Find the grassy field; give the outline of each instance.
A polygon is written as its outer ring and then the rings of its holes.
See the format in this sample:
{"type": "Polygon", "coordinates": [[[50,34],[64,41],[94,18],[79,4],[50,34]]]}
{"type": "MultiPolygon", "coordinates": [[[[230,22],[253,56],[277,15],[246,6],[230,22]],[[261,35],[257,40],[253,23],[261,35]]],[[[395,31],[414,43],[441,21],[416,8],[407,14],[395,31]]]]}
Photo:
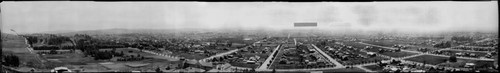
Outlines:
{"type": "Polygon", "coordinates": [[[389,60],[386,58],[380,57],[376,56],[378,57],[374,57],[362,59],[349,60],[345,61],[340,61],[340,63],[347,65],[358,64],[372,62],[377,62],[383,60],[389,60]]]}
{"type": "Polygon", "coordinates": [[[383,67],[382,67],[378,65],[369,65],[367,66],[363,66],[364,68],[369,69],[373,71],[377,71],[378,72],[383,70],[383,67]]]}
{"type": "Polygon", "coordinates": [[[419,54],[417,53],[405,52],[401,51],[399,52],[387,52],[381,53],[379,54],[386,55],[392,57],[398,58],[401,57],[409,56],[419,54]]]}
{"type": "Polygon", "coordinates": [[[437,65],[438,64],[447,62],[447,59],[450,59],[447,57],[434,56],[430,55],[421,55],[423,56],[419,56],[411,58],[405,59],[406,60],[418,62],[423,63],[425,62],[427,64],[437,65]]]}
{"type": "MultiPolygon", "coordinates": [[[[187,59],[194,59],[198,60],[206,58],[211,56],[213,55],[208,55],[204,53],[194,53],[184,52],[176,51],[172,51],[172,54],[170,55],[181,57],[183,57],[187,59]]],[[[210,51],[212,52],[221,53],[236,49],[238,48],[224,47],[216,47],[219,48],[229,48],[228,50],[218,49],[208,48],[210,49],[206,48],[208,49],[201,49],[204,50],[210,51]]]]}
{"type": "Polygon", "coordinates": [[[153,71],[157,68],[159,67],[160,68],[163,70],[164,69],[167,67],[174,68],[178,66],[177,64],[179,64],[182,62],[178,61],[170,61],[162,59],[147,59],[145,60],[140,61],[136,61],[118,62],[111,62],[108,64],[100,64],[108,70],[121,71],[132,71],[130,70],[139,71],[153,71]],[[128,64],[147,64],[147,65],[140,67],[131,67],[126,65],[128,64]]]}
{"type": "Polygon", "coordinates": [[[456,68],[465,67],[463,66],[467,63],[472,63],[476,64],[475,67],[478,68],[483,68],[494,67],[493,64],[494,66],[494,61],[488,61],[472,60],[462,59],[458,59],[457,62],[449,62],[438,64],[440,66],[454,67],[456,68]]]}
{"type": "Polygon", "coordinates": [[[159,59],[168,59],[166,57],[157,55],[144,52],[142,52],[138,50],[135,48],[117,48],[116,51],[119,52],[123,51],[125,53],[123,54],[130,55],[137,55],[138,54],[145,57],[149,57],[159,59]]]}
{"type": "Polygon", "coordinates": [[[333,72],[365,72],[365,71],[359,68],[355,67],[353,68],[343,68],[339,69],[325,70],[321,70],[324,72],[328,72],[326,73],[333,72]]]}
{"type": "Polygon", "coordinates": [[[367,45],[362,44],[354,42],[343,42],[344,45],[351,46],[355,48],[357,48],[361,49],[366,47],[367,45]]]}
{"type": "Polygon", "coordinates": [[[433,46],[427,45],[413,45],[409,46],[406,47],[409,47],[404,50],[417,51],[418,51],[419,48],[426,48],[429,50],[427,51],[432,51],[442,49],[444,48],[434,48],[433,46]]]}
{"type": "Polygon", "coordinates": [[[26,45],[24,40],[5,40],[7,41],[2,41],[2,51],[9,51],[15,53],[30,53],[26,48],[28,47],[27,43],[26,45]]]}
{"type": "Polygon", "coordinates": [[[42,67],[41,64],[42,62],[38,59],[35,57],[38,55],[29,52],[29,50],[27,48],[28,46],[23,38],[11,35],[10,39],[2,39],[2,54],[7,55],[12,54],[18,56],[20,60],[20,68],[25,68],[31,66],[31,67],[34,66],[41,68],[42,67]]]}
{"type": "Polygon", "coordinates": [[[42,65],[33,54],[27,53],[15,53],[11,51],[4,51],[3,53],[5,54],[12,53],[18,56],[20,56],[21,62],[22,63],[21,68],[36,68],[38,72],[39,71],[43,71],[46,72],[56,67],[67,67],[70,69],[84,69],[84,72],[93,71],[120,71],[141,70],[139,71],[153,70],[157,68],[155,67],[162,67],[163,70],[166,66],[178,66],[173,64],[178,64],[178,61],[169,61],[164,57],[138,51],[130,48],[118,48],[117,51],[124,51],[125,54],[130,55],[134,55],[141,54],[139,55],[149,58],[141,61],[134,61],[118,62],[110,60],[95,60],[91,57],[84,57],[82,52],[78,50],[74,53],[58,54],[54,54],[40,55],[41,58],[47,60],[42,65]],[[150,64],[143,67],[135,68],[133,68],[129,67],[124,64],[131,64],[129,63],[136,64],[141,64],[148,63],[150,64]],[[104,65],[99,63],[103,63],[106,62],[111,62],[114,64],[108,64],[104,65]],[[132,51],[133,52],[128,52],[128,51],[132,51]],[[32,63],[27,63],[30,62],[32,63]]]}
{"type": "Polygon", "coordinates": [[[73,53],[64,54],[50,55],[45,55],[42,57],[49,59],[58,59],[58,61],[55,61],[51,64],[55,65],[59,65],[67,67],[83,67],[83,69],[87,69],[97,71],[129,71],[133,70],[144,71],[153,70],[157,68],[158,67],[162,67],[163,70],[166,66],[171,66],[175,67],[180,62],[178,61],[171,61],[167,60],[167,58],[160,56],[143,52],[141,52],[132,48],[118,48],[116,49],[119,53],[119,51],[124,51],[124,54],[129,55],[138,55],[138,54],[147,58],[147,59],[139,61],[123,61],[103,60],[95,60],[94,61],[92,57],[83,57],[83,54],[73,53]],[[126,64],[148,64],[148,65],[141,67],[134,68],[132,67],[127,66],[126,64]],[[111,64],[102,64],[100,63],[105,63],[108,62],[111,64]]]}
{"type": "Polygon", "coordinates": [[[233,66],[240,67],[252,68],[256,68],[260,65],[258,64],[249,64],[242,62],[231,62],[230,64],[233,66]]]}
{"type": "MultiPolygon", "coordinates": [[[[419,53],[414,53],[401,51],[397,52],[391,52],[385,51],[387,52],[380,53],[380,54],[389,56],[398,58],[401,57],[409,56],[414,55],[419,53]]],[[[379,53],[379,49],[387,50],[386,49],[386,48],[377,47],[375,46],[371,46],[374,48],[369,49],[365,49],[366,51],[375,52],[379,53]]]]}
{"type": "Polygon", "coordinates": [[[391,40],[381,40],[377,41],[363,41],[363,42],[371,44],[383,46],[392,47],[392,46],[405,43],[406,42],[391,40]]]}
{"type": "Polygon", "coordinates": [[[480,57],[480,56],[484,56],[488,54],[484,52],[478,52],[464,51],[450,50],[441,50],[444,51],[448,51],[453,54],[458,53],[468,53],[475,54],[480,57]]]}

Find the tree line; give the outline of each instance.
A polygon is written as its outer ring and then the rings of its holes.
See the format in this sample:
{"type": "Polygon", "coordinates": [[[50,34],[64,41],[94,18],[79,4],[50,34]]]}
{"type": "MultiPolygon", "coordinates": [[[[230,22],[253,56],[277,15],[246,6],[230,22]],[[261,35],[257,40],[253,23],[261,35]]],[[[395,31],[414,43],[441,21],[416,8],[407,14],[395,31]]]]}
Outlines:
{"type": "Polygon", "coordinates": [[[3,55],[2,53],[2,63],[1,61],[2,65],[14,67],[18,67],[20,64],[20,62],[19,57],[12,54],[8,55],[3,55]]]}

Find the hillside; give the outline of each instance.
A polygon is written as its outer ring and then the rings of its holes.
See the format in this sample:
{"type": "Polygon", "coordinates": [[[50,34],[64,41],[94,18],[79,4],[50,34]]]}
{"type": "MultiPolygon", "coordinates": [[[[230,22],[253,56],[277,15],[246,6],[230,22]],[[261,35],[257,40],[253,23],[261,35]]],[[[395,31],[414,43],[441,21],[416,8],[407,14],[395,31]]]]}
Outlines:
{"type": "Polygon", "coordinates": [[[14,34],[2,33],[1,32],[2,41],[11,40],[22,40],[25,39],[21,37],[14,34]]]}

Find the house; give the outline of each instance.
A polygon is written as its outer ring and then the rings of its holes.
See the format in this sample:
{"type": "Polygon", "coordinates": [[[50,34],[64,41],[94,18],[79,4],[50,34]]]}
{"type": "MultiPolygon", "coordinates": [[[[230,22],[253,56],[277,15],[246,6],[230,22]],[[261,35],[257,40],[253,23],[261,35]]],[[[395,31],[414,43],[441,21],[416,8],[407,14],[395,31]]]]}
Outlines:
{"type": "Polygon", "coordinates": [[[385,60],[381,61],[381,63],[387,64],[391,62],[392,61],[383,61],[385,60]]]}
{"type": "Polygon", "coordinates": [[[248,59],[251,61],[258,61],[260,58],[260,56],[256,56],[258,55],[251,57],[248,59]]]}
{"type": "Polygon", "coordinates": [[[317,50],[312,49],[308,49],[309,54],[310,53],[313,53],[317,50]]]}
{"type": "Polygon", "coordinates": [[[57,67],[53,69],[52,68],[51,72],[55,72],[59,73],[66,72],[73,72],[71,70],[66,67],[57,67]]]}
{"type": "Polygon", "coordinates": [[[465,54],[463,53],[454,53],[459,56],[463,56],[465,54]]]}
{"type": "Polygon", "coordinates": [[[370,56],[375,56],[377,55],[373,52],[368,52],[366,53],[370,56]]]}
{"type": "Polygon", "coordinates": [[[196,50],[193,52],[198,53],[204,53],[206,51],[200,50],[196,50]]]}
{"type": "Polygon", "coordinates": [[[475,66],[475,63],[467,63],[463,66],[466,67],[471,67],[475,66]]]}
{"type": "Polygon", "coordinates": [[[245,60],[245,63],[250,64],[256,64],[256,61],[247,60],[246,62],[245,60]]]}

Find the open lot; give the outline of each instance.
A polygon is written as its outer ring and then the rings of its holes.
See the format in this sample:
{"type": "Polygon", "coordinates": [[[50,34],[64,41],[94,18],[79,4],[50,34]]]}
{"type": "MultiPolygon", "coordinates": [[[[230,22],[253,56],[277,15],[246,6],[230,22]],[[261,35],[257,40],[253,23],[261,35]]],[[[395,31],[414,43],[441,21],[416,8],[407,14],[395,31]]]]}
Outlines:
{"type": "Polygon", "coordinates": [[[397,45],[408,44],[409,44],[413,41],[407,40],[379,40],[375,41],[363,41],[363,42],[376,45],[385,46],[391,47],[392,46],[397,45]]]}
{"type": "Polygon", "coordinates": [[[136,61],[118,62],[103,62],[99,64],[106,68],[107,70],[122,71],[128,71],[132,70],[137,71],[153,71],[157,68],[160,67],[162,70],[166,68],[167,67],[169,67],[173,69],[179,65],[177,64],[183,64],[179,61],[170,61],[162,59],[148,59],[140,61],[136,61]],[[133,67],[128,65],[140,65],[143,64],[143,66],[133,67]]]}
{"type": "Polygon", "coordinates": [[[201,53],[189,52],[185,52],[180,50],[174,49],[166,49],[172,53],[169,55],[180,57],[184,57],[186,59],[194,59],[198,60],[206,58],[216,54],[225,52],[236,49],[238,48],[230,47],[216,46],[218,47],[213,48],[209,48],[195,49],[192,50],[201,50],[205,51],[205,53],[201,53]],[[214,54],[210,54],[206,52],[210,52],[214,54]]]}
{"type": "MultiPolygon", "coordinates": [[[[398,58],[401,57],[409,56],[414,55],[419,53],[414,53],[401,51],[397,52],[387,52],[379,53],[379,50],[390,50],[392,49],[380,48],[382,47],[370,46],[374,48],[372,48],[364,49],[367,51],[372,52],[376,52],[380,54],[389,56],[398,58]]],[[[366,45],[358,43],[350,42],[351,43],[346,43],[346,44],[355,48],[364,48],[369,45],[366,45]]]]}
{"type": "Polygon", "coordinates": [[[169,66],[176,67],[178,63],[179,65],[181,61],[171,61],[167,60],[167,58],[160,56],[143,52],[141,52],[138,50],[133,50],[136,48],[118,48],[115,50],[119,52],[122,51],[127,55],[140,55],[145,57],[146,59],[138,61],[114,61],[113,59],[109,60],[95,60],[91,57],[84,57],[79,50],[77,53],[58,54],[52,55],[43,55],[43,59],[44,57],[50,61],[46,64],[54,65],[54,67],[64,66],[69,68],[70,67],[82,67],[82,69],[92,70],[99,71],[128,71],[132,70],[143,71],[153,70],[157,67],[164,67],[169,66]],[[137,65],[144,64],[144,66],[138,67],[131,67],[126,65],[133,65],[135,64],[137,65]]]}
{"type": "Polygon", "coordinates": [[[369,69],[373,71],[377,71],[378,72],[383,70],[385,68],[378,65],[369,65],[367,66],[363,66],[364,68],[369,69]]]}
{"type": "Polygon", "coordinates": [[[351,68],[345,68],[337,69],[325,70],[321,70],[321,71],[325,72],[329,72],[327,73],[332,72],[365,72],[365,71],[359,68],[355,67],[351,68]]]}
{"type": "Polygon", "coordinates": [[[28,49],[27,48],[28,46],[23,38],[19,37],[16,36],[15,39],[10,39],[6,40],[2,39],[2,54],[7,55],[12,54],[18,56],[21,64],[20,65],[21,69],[23,67],[32,67],[37,66],[34,68],[42,68],[41,64],[41,60],[40,62],[39,59],[36,58],[37,54],[30,53],[28,49]]]}
{"type": "Polygon", "coordinates": [[[457,62],[449,62],[447,61],[448,57],[444,57],[428,55],[421,55],[423,56],[419,56],[411,58],[406,59],[404,60],[408,60],[423,63],[435,65],[442,66],[452,67],[459,68],[464,67],[465,63],[474,63],[476,68],[484,68],[493,67],[494,64],[493,61],[485,61],[477,60],[461,59],[457,59],[457,62]]]}
{"type": "Polygon", "coordinates": [[[400,57],[401,57],[409,56],[414,55],[419,53],[404,52],[405,51],[394,52],[388,51],[380,53],[379,50],[379,49],[386,50],[390,50],[388,49],[383,48],[376,47],[369,49],[364,49],[371,52],[375,52],[383,55],[387,55],[387,56],[399,58],[400,57]]]}
{"type": "Polygon", "coordinates": [[[433,51],[441,49],[445,49],[443,48],[435,48],[429,45],[428,46],[424,45],[420,46],[414,45],[404,45],[404,46],[408,47],[403,50],[417,51],[418,51],[419,48],[426,48],[428,52],[429,51],[433,51]]]}
{"type": "Polygon", "coordinates": [[[411,58],[405,59],[406,60],[418,62],[423,63],[435,65],[442,63],[443,63],[447,62],[448,58],[448,57],[435,56],[429,55],[422,55],[420,56],[419,56],[411,58]]]}
{"type": "Polygon", "coordinates": [[[139,50],[135,48],[118,48],[117,47],[116,52],[121,52],[122,51],[125,53],[123,54],[130,55],[137,55],[138,54],[142,56],[147,57],[158,59],[169,59],[163,56],[156,55],[144,52],[142,52],[139,50]]]}
{"type": "Polygon", "coordinates": [[[418,54],[419,53],[414,53],[401,51],[399,52],[387,52],[381,53],[379,54],[386,55],[392,57],[398,58],[403,57],[414,55],[418,54]]]}
{"type": "Polygon", "coordinates": [[[28,46],[29,45],[25,44],[25,40],[19,39],[15,40],[8,40],[2,41],[2,51],[10,51],[14,53],[31,53],[26,49],[28,46]]]}
{"type": "Polygon", "coordinates": [[[452,54],[459,53],[469,53],[474,54],[478,56],[484,56],[488,54],[489,53],[483,52],[479,52],[469,51],[465,51],[451,50],[441,50],[444,51],[448,52],[452,54]]]}
{"type": "Polygon", "coordinates": [[[486,61],[474,60],[458,59],[457,62],[449,62],[438,64],[438,66],[444,66],[458,68],[462,68],[464,67],[466,63],[473,63],[476,65],[473,67],[480,68],[485,68],[494,67],[493,64],[494,66],[494,61],[486,61]]]}

